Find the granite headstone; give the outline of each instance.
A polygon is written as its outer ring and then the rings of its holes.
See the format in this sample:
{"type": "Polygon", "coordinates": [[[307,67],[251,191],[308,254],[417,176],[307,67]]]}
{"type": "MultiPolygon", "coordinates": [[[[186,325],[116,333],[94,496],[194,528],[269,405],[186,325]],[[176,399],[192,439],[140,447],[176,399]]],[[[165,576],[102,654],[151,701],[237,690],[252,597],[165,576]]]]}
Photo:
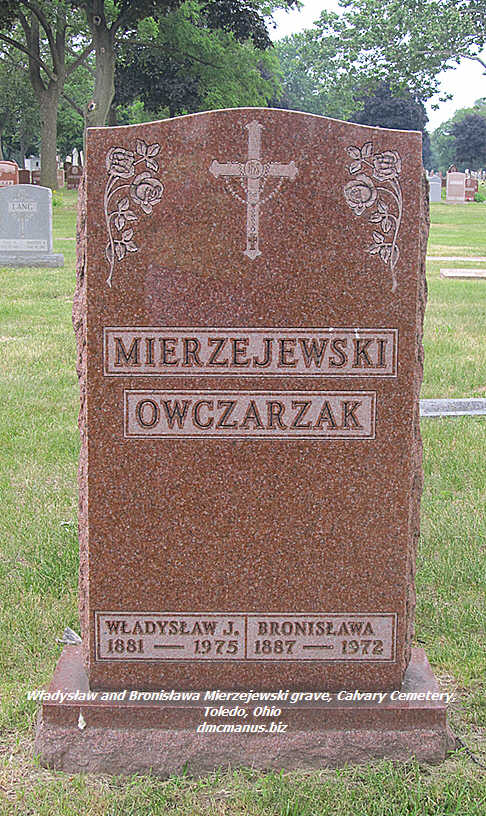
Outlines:
{"type": "Polygon", "coordinates": [[[438,176],[431,176],[428,178],[429,184],[429,194],[431,203],[439,203],[441,200],[441,178],[438,176]]]}
{"type": "Polygon", "coordinates": [[[12,186],[19,184],[19,170],[18,166],[15,162],[5,161],[0,161],[0,187],[12,186]]]}
{"type": "Polygon", "coordinates": [[[83,169],[78,165],[67,163],[67,167],[65,170],[65,175],[66,185],[68,190],[73,190],[78,188],[82,175],[83,169]]]}
{"type": "Polygon", "coordinates": [[[446,201],[452,203],[465,203],[465,189],[466,177],[465,173],[451,171],[447,173],[446,201]]]}
{"type": "Polygon", "coordinates": [[[64,264],[63,254],[53,253],[52,238],[52,192],[47,188],[21,184],[0,190],[0,266],[17,266],[58,267],[64,264]]]}
{"type": "MultiPolygon", "coordinates": [[[[414,569],[422,478],[419,420],[427,226],[420,134],[365,127],[301,113],[263,109],[215,111],[132,127],[88,129],[86,179],[81,186],[77,286],[74,311],[81,388],[80,529],[80,605],[84,666],[78,649],[67,646],[51,688],[130,689],[326,689],[364,689],[371,694],[403,688],[437,688],[423,651],[413,651],[414,569]]],[[[45,763],[58,767],[128,771],[150,767],[161,773],[183,767],[208,768],[223,762],[300,765],[352,761],[374,755],[442,758],[447,743],[443,705],[352,708],[337,702],[334,708],[293,709],[295,732],[283,738],[196,735],[197,709],[83,708],[84,735],[75,730],[79,707],[45,704],[36,745],[45,763]]]]}
{"type": "Polygon", "coordinates": [[[31,184],[31,172],[29,169],[25,169],[19,168],[19,184],[31,184]]]}

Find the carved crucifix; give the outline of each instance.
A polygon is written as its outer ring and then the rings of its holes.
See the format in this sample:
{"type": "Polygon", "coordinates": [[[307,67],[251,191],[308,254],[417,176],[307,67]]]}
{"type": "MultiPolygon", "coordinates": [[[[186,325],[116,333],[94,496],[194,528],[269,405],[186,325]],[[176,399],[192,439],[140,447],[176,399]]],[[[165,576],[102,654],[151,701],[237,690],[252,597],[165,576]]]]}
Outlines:
{"type": "Polygon", "coordinates": [[[259,246],[259,228],[260,212],[262,205],[277,193],[285,179],[294,180],[298,172],[294,160],[287,164],[275,162],[263,163],[261,159],[261,132],[264,125],[255,120],[246,125],[248,131],[248,159],[243,162],[231,162],[221,163],[214,159],[208,170],[216,177],[231,177],[238,178],[247,197],[243,198],[230,187],[229,192],[240,201],[246,204],[247,212],[246,235],[246,248],[243,253],[253,260],[261,254],[259,246]],[[279,179],[279,184],[267,197],[263,199],[263,190],[269,178],[279,179]]]}

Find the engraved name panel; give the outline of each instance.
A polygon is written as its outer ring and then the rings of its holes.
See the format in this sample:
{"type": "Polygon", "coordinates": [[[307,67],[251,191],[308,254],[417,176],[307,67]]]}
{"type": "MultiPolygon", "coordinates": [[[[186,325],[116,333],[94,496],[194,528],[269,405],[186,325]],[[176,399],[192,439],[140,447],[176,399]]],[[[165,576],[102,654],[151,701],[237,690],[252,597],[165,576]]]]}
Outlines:
{"type": "Polygon", "coordinates": [[[325,328],[244,328],[106,327],[104,331],[104,372],[106,376],[151,376],[266,376],[331,377],[366,376],[395,377],[397,373],[397,353],[398,333],[397,329],[325,328]]]}
{"type": "Polygon", "coordinates": [[[124,437],[129,438],[205,438],[271,439],[375,439],[376,392],[278,391],[267,392],[255,391],[227,391],[125,390],[124,395],[124,437]]]}
{"type": "Polygon", "coordinates": [[[17,239],[0,239],[0,251],[13,251],[17,250],[26,251],[48,251],[48,247],[47,240],[37,239],[17,239]]]}
{"type": "Polygon", "coordinates": [[[231,613],[175,613],[95,612],[96,654],[98,661],[112,660],[185,661],[192,660],[311,661],[327,662],[332,661],[391,661],[395,659],[396,613],[345,613],[297,614],[231,613]]]}

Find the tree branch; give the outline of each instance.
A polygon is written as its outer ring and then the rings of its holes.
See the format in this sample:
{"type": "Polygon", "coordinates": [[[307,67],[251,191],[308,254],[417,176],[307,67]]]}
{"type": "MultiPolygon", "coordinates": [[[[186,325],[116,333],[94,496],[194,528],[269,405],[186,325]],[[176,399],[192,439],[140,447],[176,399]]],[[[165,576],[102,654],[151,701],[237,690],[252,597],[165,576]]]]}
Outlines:
{"type": "Polygon", "coordinates": [[[29,9],[35,15],[45,31],[50,47],[52,57],[54,70],[57,75],[59,72],[59,63],[57,49],[55,40],[52,29],[47,19],[37,4],[31,0],[21,0],[24,6],[29,9]]]}
{"type": "MultiPolygon", "coordinates": [[[[95,42],[91,41],[73,63],[70,64],[66,69],[66,77],[70,76],[86,59],[89,54],[93,51],[95,42]]],[[[88,68],[93,75],[95,73],[88,68]]]]}
{"type": "Polygon", "coordinates": [[[0,40],[2,40],[23,52],[41,68],[45,71],[50,80],[56,81],[56,78],[44,61],[35,55],[25,46],[4,34],[0,33],[0,40]]]}
{"type": "Polygon", "coordinates": [[[70,96],[64,91],[63,92],[62,90],[61,95],[72,107],[81,117],[84,121],[84,112],[70,96]]]}
{"type": "Polygon", "coordinates": [[[471,60],[479,62],[480,64],[485,70],[486,72],[486,61],[481,58],[482,57],[476,56],[467,56],[466,58],[471,60]]]}

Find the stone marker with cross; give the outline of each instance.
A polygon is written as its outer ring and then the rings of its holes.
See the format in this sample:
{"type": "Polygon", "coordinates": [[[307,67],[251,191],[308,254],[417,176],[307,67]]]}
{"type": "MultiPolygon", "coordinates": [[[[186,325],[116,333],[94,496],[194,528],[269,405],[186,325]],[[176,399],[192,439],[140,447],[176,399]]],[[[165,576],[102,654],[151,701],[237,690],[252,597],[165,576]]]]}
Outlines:
{"type": "Polygon", "coordinates": [[[43,763],[62,769],[122,773],[202,772],[226,764],[284,768],[335,765],[381,757],[439,761],[448,747],[445,704],[423,650],[413,647],[414,579],[422,477],[419,423],[427,220],[420,133],[359,126],[302,113],[268,109],[212,111],[129,127],[88,129],[85,172],[80,188],[78,274],[74,313],[81,391],[79,497],[81,646],[66,644],[50,689],[74,697],[44,701],[35,747],[43,763]],[[365,696],[338,696],[351,689],[365,696]]]}
{"type": "Polygon", "coordinates": [[[63,254],[53,253],[52,234],[52,191],[47,188],[25,184],[19,184],[12,187],[0,189],[0,266],[60,267],[64,265],[63,254]]]}

